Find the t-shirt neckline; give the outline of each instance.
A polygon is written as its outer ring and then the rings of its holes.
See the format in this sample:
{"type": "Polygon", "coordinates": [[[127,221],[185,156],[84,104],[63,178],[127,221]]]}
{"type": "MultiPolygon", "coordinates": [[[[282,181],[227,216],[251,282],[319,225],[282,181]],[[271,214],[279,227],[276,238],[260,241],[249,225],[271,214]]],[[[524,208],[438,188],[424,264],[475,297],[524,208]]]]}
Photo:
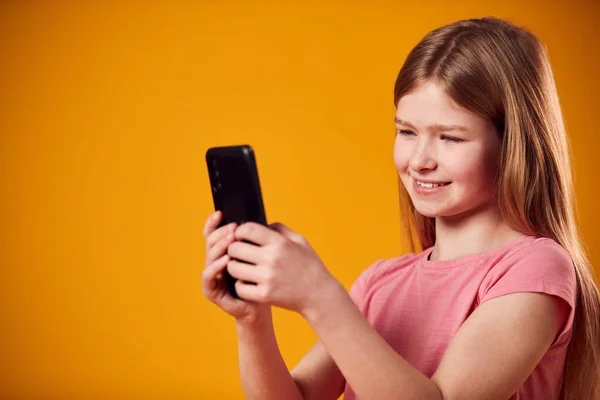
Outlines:
{"type": "Polygon", "coordinates": [[[495,254],[516,246],[530,239],[535,239],[535,236],[523,235],[500,247],[479,253],[452,260],[438,260],[432,261],[427,259],[433,250],[434,246],[432,246],[425,250],[422,254],[421,264],[426,268],[446,268],[455,267],[471,263],[474,261],[484,258],[489,258],[495,254]]]}

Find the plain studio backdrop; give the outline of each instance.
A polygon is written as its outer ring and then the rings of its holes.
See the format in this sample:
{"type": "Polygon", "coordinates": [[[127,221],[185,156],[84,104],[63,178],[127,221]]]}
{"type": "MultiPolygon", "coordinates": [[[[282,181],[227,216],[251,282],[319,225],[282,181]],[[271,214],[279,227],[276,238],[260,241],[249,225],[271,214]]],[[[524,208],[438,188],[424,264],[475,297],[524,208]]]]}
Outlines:
{"type": "MultiPolygon", "coordinates": [[[[1,1],[0,12],[0,399],[243,399],[237,365],[236,333],[233,319],[203,298],[200,280],[204,262],[203,223],[213,209],[204,156],[210,146],[250,143],[255,149],[269,223],[279,220],[308,238],[331,272],[348,288],[359,273],[375,261],[407,252],[399,219],[396,174],[392,161],[394,134],[393,83],[409,50],[430,30],[459,19],[495,15],[529,27],[548,47],[572,147],[580,226],[593,263],[600,266],[599,214],[596,200],[600,167],[598,125],[599,2],[592,1],[343,1],[1,1]]],[[[276,310],[275,325],[284,359],[291,369],[317,338],[298,315],[276,310]]]]}

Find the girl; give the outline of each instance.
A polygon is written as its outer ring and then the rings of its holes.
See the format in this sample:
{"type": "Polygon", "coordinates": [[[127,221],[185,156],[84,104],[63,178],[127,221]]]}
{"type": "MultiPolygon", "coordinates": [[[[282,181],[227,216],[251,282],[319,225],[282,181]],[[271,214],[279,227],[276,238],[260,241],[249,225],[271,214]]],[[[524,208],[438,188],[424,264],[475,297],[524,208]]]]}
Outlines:
{"type": "Polygon", "coordinates": [[[217,228],[221,217],[218,212],[209,217],[204,230],[208,250],[203,282],[205,296],[237,319],[241,381],[248,399],[337,399],[343,392],[346,399],[599,399],[599,295],[575,225],[567,140],[550,65],[543,44],[529,31],[493,17],[455,22],[428,33],[407,57],[394,86],[397,133],[393,158],[399,176],[404,222],[414,250],[413,237],[424,251],[376,262],[359,277],[347,294],[301,235],[278,223],[265,227],[252,223],[217,228]],[[277,347],[270,311],[272,304],[302,314],[317,334],[320,340],[289,373],[277,347]],[[221,275],[225,267],[238,280],[236,287],[242,300],[233,299],[227,292],[221,275]]]}

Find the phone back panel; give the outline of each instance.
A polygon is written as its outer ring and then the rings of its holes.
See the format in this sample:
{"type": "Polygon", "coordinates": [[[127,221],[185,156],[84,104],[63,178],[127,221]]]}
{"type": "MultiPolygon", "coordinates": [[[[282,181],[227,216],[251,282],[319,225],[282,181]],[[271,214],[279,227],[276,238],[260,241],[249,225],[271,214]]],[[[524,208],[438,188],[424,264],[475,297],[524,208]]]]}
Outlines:
{"type": "MultiPolygon", "coordinates": [[[[247,145],[239,146],[215,147],[209,149],[206,154],[206,159],[212,191],[215,210],[221,211],[223,215],[220,226],[235,222],[239,224],[251,221],[267,225],[255,158],[253,149],[247,145]]],[[[229,293],[236,298],[240,298],[235,290],[236,279],[231,276],[226,268],[224,272],[225,280],[229,293]]]]}
{"type": "Polygon", "coordinates": [[[233,222],[240,224],[250,221],[265,225],[267,224],[254,152],[250,146],[246,145],[238,146],[214,147],[209,149],[206,154],[206,158],[213,195],[213,199],[215,210],[220,210],[223,214],[221,226],[233,222]]]}

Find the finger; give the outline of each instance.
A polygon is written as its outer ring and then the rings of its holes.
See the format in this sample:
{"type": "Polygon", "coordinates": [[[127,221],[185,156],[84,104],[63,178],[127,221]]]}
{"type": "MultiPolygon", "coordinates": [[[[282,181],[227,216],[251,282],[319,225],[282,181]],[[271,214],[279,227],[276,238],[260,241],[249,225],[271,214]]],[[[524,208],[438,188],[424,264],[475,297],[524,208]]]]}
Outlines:
{"type": "Polygon", "coordinates": [[[220,258],[216,260],[206,268],[203,272],[202,276],[202,280],[203,290],[206,297],[210,298],[214,293],[217,287],[217,280],[218,276],[222,274],[222,272],[226,267],[231,258],[227,255],[225,255],[220,258]]]}
{"type": "Polygon", "coordinates": [[[203,234],[205,238],[218,226],[221,220],[222,215],[220,211],[216,211],[210,215],[207,219],[203,230],[203,234]]]}
{"type": "Polygon", "coordinates": [[[210,233],[206,239],[206,246],[207,250],[213,247],[217,243],[224,237],[228,234],[233,233],[236,228],[236,223],[231,223],[221,227],[217,229],[210,233]]]}
{"type": "Polygon", "coordinates": [[[232,233],[228,233],[218,241],[215,245],[208,249],[206,257],[206,266],[208,266],[212,263],[217,259],[227,253],[228,246],[235,241],[234,234],[232,233]]]}
{"type": "Polygon", "coordinates": [[[227,254],[229,254],[232,259],[237,259],[244,262],[251,264],[261,264],[264,260],[260,256],[260,247],[253,244],[239,241],[235,241],[227,247],[227,254]]]}
{"type": "Polygon", "coordinates": [[[261,246],[276,243],[282,239],[280,234],[263,225],[253,222],[248,222],[239,226],[235,231],[236,240],[246,240],[261,246]]]}
{"type": "Polygon", "coordinates": [[[241,280],[238,280],[235,284],[236,291],[239,297],[244,300],[249,301],[260,303],[266,303],[267,301],[266,297],[263,293],[262,285],[256,285],[249,283],[245,283],[241,280]]]}
{"type": "Polygon", "coordinates": [[[263,281],[263,277],[264,273],[263,269],[259,266],[249,264],[235,260],[232,260],[227,263],[227,270],[231,276],[237,279],[249,282],[258,283],[263,281]]]}
{"type": "Polygon", "coordinates": [[[277,222],[276,222],[269,225],[269,228],[274,231],[279,233],[283,236],[297,243],[299,243],[303,241],[303,236],[298,233],[288,228],[288,227],[281,223],[277,222]]]}

